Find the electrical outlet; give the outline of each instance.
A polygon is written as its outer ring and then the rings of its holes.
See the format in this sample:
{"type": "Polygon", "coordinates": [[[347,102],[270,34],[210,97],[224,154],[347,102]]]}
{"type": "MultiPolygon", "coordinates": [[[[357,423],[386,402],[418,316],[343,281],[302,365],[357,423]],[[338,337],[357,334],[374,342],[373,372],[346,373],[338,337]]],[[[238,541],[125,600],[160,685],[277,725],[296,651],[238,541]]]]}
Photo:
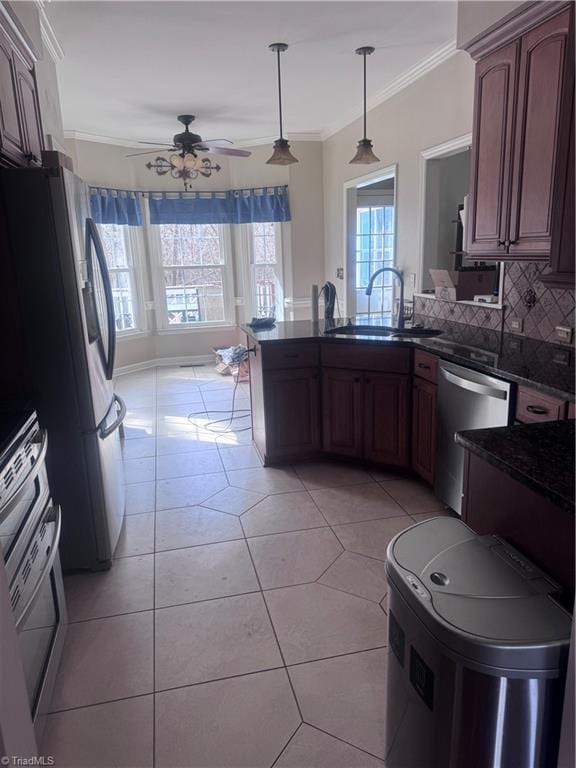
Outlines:
{"type": "Polygon", "coordinates": [[[523,320],[520,318],[511,318],[510,321],[510,329],[517,332],[522,333],[523,331],[523,320]]]}
{"type": "Polygon", "coordinates": [[[555,326],[555,332],[556,338],[563,342],[567,343],[571,343],[573,334],[573,329],[569,327],[563,326],[555,326]]]}
{"type": "Polygon", "coordinates": [[[339,279],[344,279],[344,271],[343,267],[338,267],[336,270],[336,278],[339,279]]]}
{"type": "Polygon", "coordinates": [[[416,274],[412,272],[413,273],[409,273],[408,280],[408,287],[412,289],[413,291],[415,290],[416,280],[416,274]]]}

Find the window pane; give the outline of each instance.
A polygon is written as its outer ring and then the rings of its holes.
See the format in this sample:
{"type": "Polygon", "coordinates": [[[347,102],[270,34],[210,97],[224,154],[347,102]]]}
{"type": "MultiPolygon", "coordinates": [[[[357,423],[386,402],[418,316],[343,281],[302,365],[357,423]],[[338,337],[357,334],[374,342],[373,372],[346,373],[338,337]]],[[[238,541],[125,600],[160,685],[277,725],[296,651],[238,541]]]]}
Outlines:
{"type": "Polygon", "coordinates": [[[253,260],[255,264],[274,264],[277,262],[276,251],[276,243],[274,223],[260,223],[252,225],[253,243],[253,260]]]}
{"type": "Polygon", "coordinates": [[[254,274],[256,301],[256,311],[258,317],[267,317],[276,315],[276,305],[278,293],[277,288],[277,277],[274,269],[269,266],[256,266],[254,269],[254,274]]]}
{"type": "Polygon", "coordinates": [[[115,315],[116,329],[119,331],[136,328],[134,314],[130,281],[130,276],[128,271],[111,271],[110,274],[115,315]]]}
{"type": "Polygon", "coordinates": [[[394,277],[391,273],[383,273],[375,279],[370,300],[365,294],[365,289],[372,274],[380,268],[394,266],[394,206],[362,206],[357,209],[356,256],[355,282],[356,294],[356,311],[358,315],[372,316],[391,313],[392,309],[394,277]]]}
{"type": "Polygon", "coordinates": [[[127,241],[124,226],[113,224],[100,224],[98,227],[110,276],[112,288],[116,329],[120,331],[136,329],[136,321],[131,273],[132,269],[132,261],[127,245],[127,241]]]}
{"type": "Polygon", "coordinates": [[[125,240],[123,229],[120,225],[110,224],[99,225],[99,231],[103,247],[107,262],[108,268],[120,268],[129,266],[125,240]]]}
{"type": "Polygon", "coordinates": [[[223,269],[219,267],[213,268],[195,268],[165,269],[166,301],[169,325],[200,322],[217,322],[225,320],[224,300],[223,269]]]}
{"type": "Polygon", "coordinates": [[[172,224],[168,225],[160,225],[161,253],[163,266],[197,266],[219,264],[224,264],[224,259],[220,246],[219,225],[185,225],[172,224]]]}

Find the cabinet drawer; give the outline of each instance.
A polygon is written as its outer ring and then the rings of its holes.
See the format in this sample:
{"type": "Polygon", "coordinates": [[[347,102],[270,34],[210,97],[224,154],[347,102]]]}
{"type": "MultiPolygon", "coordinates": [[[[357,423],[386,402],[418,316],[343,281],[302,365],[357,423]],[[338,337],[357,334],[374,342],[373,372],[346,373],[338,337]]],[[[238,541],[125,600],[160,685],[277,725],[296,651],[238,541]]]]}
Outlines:
{"type": "Polygon", "coordinates": [[[519,386],[516,409],[516,419],[521,422],[526,423],[554,421],[564,419],[566,408],[566,402],[562,400],[519,386]]]}
{"type": "Polygon", "coordinates": [[[419,350],[415,350],[414,357],[414,375],[425,379],[432,383],[436,384],[437,380],[438,358],[434,355],[419,350]]]}
{"type": "Polygon", "coordinates": [[[261,347],[262,351],[262,363],[264,369],[283,369],[313,367],[317,366],[319,361],[319,351],[317,343],[283,343],[276,345],[264,345],[261,347]]]}
{"type": "Polygon", "coordinates": [[[336,343],[338,344],[322,344],[321,349],[321,360],[323,366],[356,370],[382,371],[389,373],[409,373],[411,364],[411,349],[397,347],[387,348],[379,345],[336,343]]]}

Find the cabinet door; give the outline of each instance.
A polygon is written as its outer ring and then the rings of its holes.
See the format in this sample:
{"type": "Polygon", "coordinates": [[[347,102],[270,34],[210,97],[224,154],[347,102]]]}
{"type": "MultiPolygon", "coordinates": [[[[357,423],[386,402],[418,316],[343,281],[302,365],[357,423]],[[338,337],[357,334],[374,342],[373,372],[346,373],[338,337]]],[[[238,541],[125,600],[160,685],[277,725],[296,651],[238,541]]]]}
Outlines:
{"type": "Polygon", "coordinates": [[[507,238],[508,228],[512,149],[516,95],[516,78],[520,45],[517,41],[485,57],[477,64],[476,73],[470,193],[467,222],[467,250],[470,255],[488,258],[501,259],[505,254],[504,242],[507,238]]]}
{"type": "Polygon", "coordinates": [[[334,454],[355,457],[362,457],[363,428],[362,419],[362,406],[363,372],[326,368],[322,371],[322,383],[323,445],[324,451],[334,454]]]}
{"type": "Polygon", "coordinates": [[[25,140],[18,105],[18,97],[12,45],[0,28],[0,150],[3,157],[13,163],[22,164],[25,153],[25,140]]]}
{"type": "Polygon", "coordinates": [[[550,254],[553,218],[554,186],[561,121],[563,92],[567,74],[570,13],[569,8],[524,35],[521,42],[518,100],[511,207],[509,258],[547,258],[550,254]]]}
{"type": "Polygon", "coordinates": [[[410,423],[409,394],[410,380],[408,376],[378,373],[371,373],[365,376],[364,393],[364,455],[367,460],[383,464],[407,468],[409,464],[409,445],[410,423]]]}
{"type": "Polygon", "coordinates": [[[15,56],[15,72],[25,139],[26,155],[26,161],[41,164],[41,152],[44,145],[35,78],[34,73],[23,60],[15,56]]]}
{"type": "Polygon", "coordinates": [[[264,404],[266,415],[266,459],[274,460],[306,458],[320,452],[320,427],[319,376],[318,369],[303,368],[305,369],[275,370],[266,372],[264,386],[264,404]]]}
{"type": "Polygon", "coordinates": [[[434,474],[436,443],[436,432],[437,386],[423,379],[415,378],[413,386],[412,417],[412,467],[423,479],[433,484],[434,474]]]}

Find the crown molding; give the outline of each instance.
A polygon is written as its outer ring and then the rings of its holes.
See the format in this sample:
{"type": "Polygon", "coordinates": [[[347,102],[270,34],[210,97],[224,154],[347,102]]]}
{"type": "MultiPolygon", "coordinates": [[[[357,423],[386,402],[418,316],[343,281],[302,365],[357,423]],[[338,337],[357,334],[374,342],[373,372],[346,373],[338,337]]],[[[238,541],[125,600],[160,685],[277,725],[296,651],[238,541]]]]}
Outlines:
{"type": "Polygon", "coordinates": [[[62,61],[64,57],[64,52],[58,40],[55,32],[47,16],[44,8],[45,4],[45,0],[34,0],[38,9],[41,33],[41,37],[44,49],[55,63],[62,61]]]}
{"type": "MultiPolygon", "coordinates": [[[[367,112],[383,103],[422,77],[458,52],[455,38],[442,47],[437,49],[419,62],[413,67],[393,80],[383,89],[367,101],[367,112]]],[[[321,133],[321,140],[326,140],[356,120],[362,117],[362,109],[349,113],[321,133]]]]}

